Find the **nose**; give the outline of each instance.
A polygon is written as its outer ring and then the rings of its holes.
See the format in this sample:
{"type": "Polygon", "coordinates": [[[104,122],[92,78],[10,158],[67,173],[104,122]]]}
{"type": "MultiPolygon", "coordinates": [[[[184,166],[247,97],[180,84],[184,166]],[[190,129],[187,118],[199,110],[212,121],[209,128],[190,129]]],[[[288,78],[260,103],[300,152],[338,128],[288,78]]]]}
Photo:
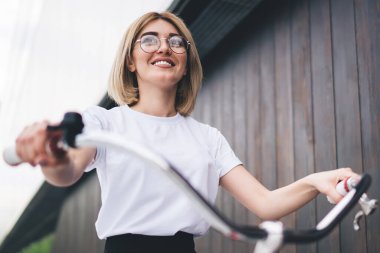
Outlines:
{"type": "Polygon", "coordinates": [[[171,50],[169,44],[168,39],[164,38],[161,38],[160,41],[160,46],[157,51],[157,53],[165,53],[170,54],[171,52],[171,50]]]}

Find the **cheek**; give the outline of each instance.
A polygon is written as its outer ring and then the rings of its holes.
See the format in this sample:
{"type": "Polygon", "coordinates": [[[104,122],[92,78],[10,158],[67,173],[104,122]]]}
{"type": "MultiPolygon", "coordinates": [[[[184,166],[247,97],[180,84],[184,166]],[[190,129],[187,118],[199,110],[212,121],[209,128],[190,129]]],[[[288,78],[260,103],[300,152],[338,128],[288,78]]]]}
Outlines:
{"type": "Polygon", "coordinates": [[[127,64],[128,68],[129,71],[134,72],[136,71],[137,65],[136,66],[137,62],[136,59],[138,59],[135,54],[135,50],[134,52],[133,50],[132,55],[130,58],[130,59],[127,64]]]}
{"type": "Polygon", "coordinates": [[[148,62],[150,56],[148,54],[144,53],[142,53],[138,50],[134,50],[132,54],[133,65],[135,69],[135,71],[139,71],[138,70],[143,68],[147,66],[144,65],[148,62]]]}

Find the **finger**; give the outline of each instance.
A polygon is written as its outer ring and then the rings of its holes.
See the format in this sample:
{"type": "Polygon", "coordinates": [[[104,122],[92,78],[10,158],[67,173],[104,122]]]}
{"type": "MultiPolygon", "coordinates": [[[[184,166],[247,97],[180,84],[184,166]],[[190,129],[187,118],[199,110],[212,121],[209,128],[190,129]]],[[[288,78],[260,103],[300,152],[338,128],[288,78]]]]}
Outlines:
{"type": "Polygon", "coordinates": [[[340,169],[339,178],[340,181],[344,180],[349,177],[353,178],[356,181],[360,181],[361,177],[360,175],[354,172],[353,171],[351,168],[347,167],[348,168],[342,168],[340,169]]]}
{"type": "Polygon", "coordinates": [[[67,151],[64,149],[59,147],[58,145],[62,137],[63,133],[63,131],[55,131],[51,132],[48,132],[48,137],[46,142],[45,143],[45,151],[44,155],[39,157],[40,158],[39,163],[42,167],[53,167],[63,163],[66,163],[67,157],[67,151]]]}
{"type": "Polygon", "coordinates": [[[344,196],[341,196],[335,189],[330,191],[329,192],[327,195],[328,199],[330,203],[335,204],[339,202],[343,197],[344,196]]]}
{"type": "Polygon", "coordinates": [[[21,137],[16,140],[16,151],[17,155],[21,158],[22,161],[29,163],[34,166],[35,166],[35,162],[33,160],[36,154],[35,150],[33,146],[33,142],[31,138],[29,136],[23,135],[21,137]]]}
{"type": "Polygon", "coordinates": [[[49,137],[49,142],[47,143],[49,152],[51,152],[52,155],[58,158],[63,157],[66,155],[66,150],[65,150],[61,147],[59,147],[59,142],[61,141],[63,133],[62,131],[55,131],[51,133],[49,137]]]}
{"type": "Polygon", "coordinates": [[[46,140],[46,130],[47,122],[42,122],[38,123],[35,123],[24,128],[23,130],[16,140],[16,152],[23,161],[29,163],[34,166],[39,162],[35,159],[39,156],[38,155],[45,152],[44,147],[44,143],[46,140]]]}
{"type": "Polygon", "coordinates": [[[39,164],[45,160],[47,159],[45,158],[48,154],[47,150],[46,149],[46,144],[48,141],[48,134],[46,128],[47,127],[46,124],[42,124],[44,125],[39,126],[37,130],[36,131],[35,136],[34,143],[33,147],[35,148],[35,163],[37,164],[39,164]]]}

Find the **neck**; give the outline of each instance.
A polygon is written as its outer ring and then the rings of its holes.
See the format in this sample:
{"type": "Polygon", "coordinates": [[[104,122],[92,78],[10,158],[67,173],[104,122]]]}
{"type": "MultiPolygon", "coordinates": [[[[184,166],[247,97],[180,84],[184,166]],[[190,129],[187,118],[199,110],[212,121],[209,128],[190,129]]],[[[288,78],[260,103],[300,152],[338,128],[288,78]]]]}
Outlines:
{"type": "Polygon", "coordinates": [[[176,89],[169,91],[156,90],[151,88],[142,91],[139,86],[139,93],[140,97],[138,103],[131,107],[133,110],[141,112],[149,115],[161,117],[167,117],[174,116],[178,113],[175,108],[175,103],[176,89]]]}

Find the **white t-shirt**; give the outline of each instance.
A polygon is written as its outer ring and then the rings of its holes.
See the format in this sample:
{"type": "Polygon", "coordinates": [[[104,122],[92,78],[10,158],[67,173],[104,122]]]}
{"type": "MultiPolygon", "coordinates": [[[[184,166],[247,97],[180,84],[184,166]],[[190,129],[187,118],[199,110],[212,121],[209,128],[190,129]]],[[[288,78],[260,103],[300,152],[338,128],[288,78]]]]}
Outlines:
{"type": "MultiPolygon", "coordinates": [[[[184,194],[177,189],[175,185],[158,170],[151,165],[130,154],[124,154],[111,149],[98,148],[94,162],[89,165],[86,171],[96,168],[101,188],[101,198],[102,204],[96,223],[96,229],[100,240],[115,235],[129,233],[149,235],[172,235],[179,231],[182,231],[197,235],[206,233],[209,226],[196,210],[184,194]]],[[[83,114],[85,126],[85,131],[102,130],[116,133],[128,140],[142,144],[150,148],[168,161],[211,203],[215,202],[219,184],[219,178],[241,163],[232,150],[226,140],[218,130],[205,124],[200,123],[191,117],[184,117],[179,114],[172,117],[156,117],[135,111],[126,106],[116,107],[110,110],[95,106],[86,110],[83,114]]]]}

